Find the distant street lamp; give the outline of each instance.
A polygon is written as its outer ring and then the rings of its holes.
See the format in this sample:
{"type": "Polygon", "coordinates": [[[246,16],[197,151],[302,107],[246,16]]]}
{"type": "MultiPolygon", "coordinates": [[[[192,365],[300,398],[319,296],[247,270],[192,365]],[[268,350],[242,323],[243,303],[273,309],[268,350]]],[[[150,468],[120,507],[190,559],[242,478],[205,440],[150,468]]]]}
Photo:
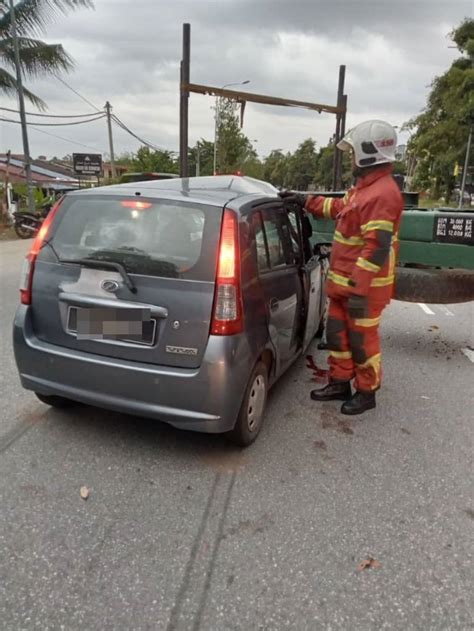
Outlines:
{"type": "MultiPolygon", "coordinates": [[[[215,122],[214,145],[214,155],[213,170],[215,176],[217,173],[217,146],[218,134],[220,111],[220,101],[218,96],[216,96],[215,109],[215,122]]],[[[242,82],[233,83],[229,83],[222,86],[221,89],[224,89],[228,87],[246,85],[250,83],[250,80],[246,80],[242,82]]]]}

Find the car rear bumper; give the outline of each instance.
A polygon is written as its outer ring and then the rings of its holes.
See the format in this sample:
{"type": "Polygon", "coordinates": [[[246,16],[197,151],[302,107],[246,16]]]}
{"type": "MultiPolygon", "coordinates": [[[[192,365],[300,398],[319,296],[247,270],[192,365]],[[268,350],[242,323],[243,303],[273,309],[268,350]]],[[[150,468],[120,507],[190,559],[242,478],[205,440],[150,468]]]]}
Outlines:
{"type": "Polygon", "coordinates": [[[181,369],[116,359],[77,351],[50,344],[37,338],[32,327],[30,307],[20,306],[15,316],[13,336],[15,357],[23,387],[45,395],[57,395],[91,405],[124,413],[148,417],[168,423],[178,428],[210,433],[223,433],[233,428],[239,411],[248,379],[255,362],[244,336],[210,337],[201,366],[197,369],[181,369]]]}

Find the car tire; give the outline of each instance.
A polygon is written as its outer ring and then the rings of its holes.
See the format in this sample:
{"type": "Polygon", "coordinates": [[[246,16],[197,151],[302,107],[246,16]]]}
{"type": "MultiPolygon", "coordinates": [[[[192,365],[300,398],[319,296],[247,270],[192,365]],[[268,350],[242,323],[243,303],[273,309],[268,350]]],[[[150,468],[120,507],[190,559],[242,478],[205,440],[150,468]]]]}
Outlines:
{"type": "Polygon", "coordinates": [[[39,393],[35,393],[36,397],[43,403],[49,406],[57,408],[65,408],[74,405],[74,402],[71,400],[60,396],[52,395],[44,395],[39,393]]]}
{"type": "Polygon", "coordinates": [[[401,267],[397,269],[395,284],[395,292],[394,299],[402,301],[441,304],[450,304],[474,301],[474,271],[453,269],[427,269],[405,268],[401,267]]]}
{"type": "Polygon", "coordinates": [[[266,365],[262,362],[258,362],[252,373],[245,391],[243,402],[234,428],[228,435],[229,439],[235,444],[242,447],[246,447],[255,441],[262,427],[268,391],[268,371],[266,365]]]}

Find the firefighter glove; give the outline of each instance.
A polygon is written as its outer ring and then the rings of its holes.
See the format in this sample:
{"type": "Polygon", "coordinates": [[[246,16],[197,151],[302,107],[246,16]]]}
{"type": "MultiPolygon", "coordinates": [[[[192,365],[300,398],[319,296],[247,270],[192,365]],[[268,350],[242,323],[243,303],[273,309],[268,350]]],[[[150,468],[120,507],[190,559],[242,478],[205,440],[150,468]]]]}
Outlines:
{"type": "Polygon", "coordinates": [[[303,209],[305,206],[307,196],[305,194],[297,193],[290,191],[280,191],[279,194],[280,197],[285,204],[291,205],[292,204],[297,205],[303,209]]]}

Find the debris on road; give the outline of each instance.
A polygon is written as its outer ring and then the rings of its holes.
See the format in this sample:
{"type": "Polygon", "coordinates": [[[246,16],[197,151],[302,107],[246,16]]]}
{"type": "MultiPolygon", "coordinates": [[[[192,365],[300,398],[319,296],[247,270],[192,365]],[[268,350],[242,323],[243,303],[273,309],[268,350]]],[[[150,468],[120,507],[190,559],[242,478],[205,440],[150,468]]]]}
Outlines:
{"type": "Polygon", "coordinates": [[[367,569],[378,569],[382,567],[381,563],[375,559],[371,557],[368,558],[360,562],[357,566],[357,571],[360,572],[367,569]]]}
{"type": "Polygon", "coordinates": [[[338,431],[349,435],[353,435],[355,433],[354,432],[350,425],[348,421],[338,421],[337,426],[338,431]]]}
{"type": "Polygon", "coordinates": [[[80,495],[83,500],[87,500],[89,498],[90,494],[90,490],[88,487],[84,486],[83,485],[80,489],[80,495]]]}
{"type": "Polygon", "coordinates": [[[327,451],[327,447],[326,443],[322,440],[317,440],[313,442],[313,447],[317,449],[321,449],[325,451],[327,451]]]}
{"type": "Polygon", "coordinates": [[[429,327],[429,331],[431,332],[437,330],[439,330],[440,327],[436,325],[432,325],[429,327]]]}

